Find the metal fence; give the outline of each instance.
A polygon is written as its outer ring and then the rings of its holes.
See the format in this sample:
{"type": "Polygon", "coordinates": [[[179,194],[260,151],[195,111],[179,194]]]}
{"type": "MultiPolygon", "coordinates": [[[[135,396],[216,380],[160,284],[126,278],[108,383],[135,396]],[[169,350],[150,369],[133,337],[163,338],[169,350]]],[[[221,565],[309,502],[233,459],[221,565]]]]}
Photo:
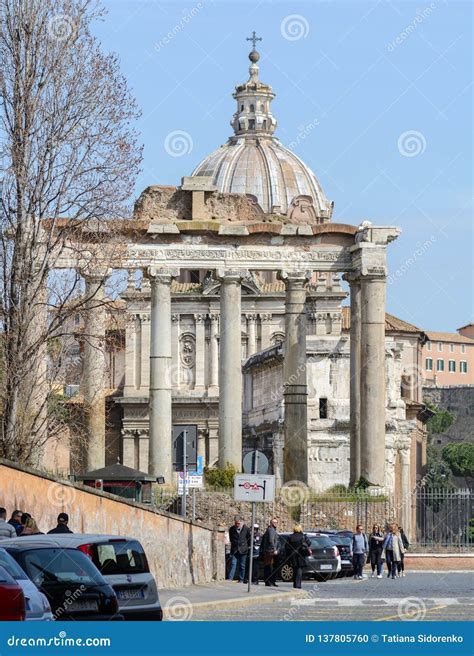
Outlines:
{"type": "MultiPolygon", "coordinates": [[[[403,501],[393,495],[372,495],[363,491],[311,494],[311,498],[297,502],[280,493],[273,503],[257,503],[257,522],[264,528],[272,517],[278,517],[280,531],[291,531],[295,522],[299,522],[305,531],[318,528],[354,529],[357,524],[362,524],[367,532],[375,523],[385,526],[392,521],[400,522],[403,501]]],[[[437,489],[417,488],[412,493],[409,502],[412,520],[410,540],[412,548],[433,551],[453,550],[462,552],[474,549],[474,520],[473,501],[474,491],[469,489],[437,489]]],[[[250,522],[252,504],[233,500],[233,490],[196,489],[190,491],[187,503],[187,517],[196,521],[209,523],[217,527],[227,527],[231,525],[235,514],[242,515],[245,522],[250,522]]],[[[158,487],[155,491],[154,502],[156,508],[180,515],[182,511],[182,499],[175,490],[158,487]]]]}
{"type": "Polygon", "coordinates": [[[436,490],[421,488],[416,491],[416,541],[419,546],[429,549],[438,548],[451,548],[461,551],[470,547],[474,549],[474,491],[470,489],[440,489],[436,490]]]}

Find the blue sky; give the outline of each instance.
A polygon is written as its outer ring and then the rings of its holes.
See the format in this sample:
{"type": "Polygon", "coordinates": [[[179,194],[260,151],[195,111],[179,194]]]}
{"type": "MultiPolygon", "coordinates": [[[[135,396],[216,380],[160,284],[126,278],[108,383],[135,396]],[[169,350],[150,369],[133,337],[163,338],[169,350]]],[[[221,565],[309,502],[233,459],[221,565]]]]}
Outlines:
{"type": "Polygon", "coordinates": [[[138,125],[145,148],[143,170],[137,183],[137,194],[149,184],[179,184],[182,175],[189,175],[203,157],[225,141],[232,132],[229,122],[234,110],[233,87],[247,79],[249,43],[245,39],[254,29],[264,40],[257,45],[261,54],[260,78],[274,87],[273,111],[278,121],[276,136],[295,151],[314,171],[329,198],[335,201],[334,221],[357,224],[366,219],[378,225],[400,225],[403,234],[390,247],[387,311],[429,330],[452,330],[474,319],[472,185],[472,3],[443,0],[415,0],[276,2],[254,0],[250,2],[203,1],[106,0],[108,15],[96,30],[105,48],[118,53],[124,73],[143,113],[138,125]],[[183,139],[172,142],[175,131],[184,132],[183,139]]]}

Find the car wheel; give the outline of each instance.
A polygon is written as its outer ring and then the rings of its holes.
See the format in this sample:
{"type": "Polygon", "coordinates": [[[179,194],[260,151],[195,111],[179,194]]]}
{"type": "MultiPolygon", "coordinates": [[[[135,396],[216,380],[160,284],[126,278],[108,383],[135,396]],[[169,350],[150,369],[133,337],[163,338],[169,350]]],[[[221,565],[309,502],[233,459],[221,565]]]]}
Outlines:
{"type": "Polygon", "coordinates": [[[286,563],[281,567],[280,574],[281,579],[285,582],[291,582],[293,579],[294,571],[293,573],[293,568],[290,564],[286,563]]]}

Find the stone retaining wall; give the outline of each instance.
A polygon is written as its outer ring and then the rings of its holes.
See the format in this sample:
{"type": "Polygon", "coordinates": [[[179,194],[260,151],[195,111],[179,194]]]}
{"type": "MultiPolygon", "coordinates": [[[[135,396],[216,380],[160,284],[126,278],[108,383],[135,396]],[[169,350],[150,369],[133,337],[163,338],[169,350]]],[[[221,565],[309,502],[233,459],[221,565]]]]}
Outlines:
{"type": "Polygon", "coordinates": [[[70,519],[69,525],[75,533],[99,533],[129,536],[137,538],[145,549],[150,566],[161,588],[172,588],[224,579],[225,572],[224,553],[224,533],[179,518],[171,514],[150,510],[147,506],[119,499],[114,495],[92,490],[81,485],[58,480],[39,472],[21,467],[0,458],[0,506],[6,507],[9,514],[15,509],[29,512],[36,520],[41,531],[46,532],[55,526],[58,512],[68,512],[70,519]]]}

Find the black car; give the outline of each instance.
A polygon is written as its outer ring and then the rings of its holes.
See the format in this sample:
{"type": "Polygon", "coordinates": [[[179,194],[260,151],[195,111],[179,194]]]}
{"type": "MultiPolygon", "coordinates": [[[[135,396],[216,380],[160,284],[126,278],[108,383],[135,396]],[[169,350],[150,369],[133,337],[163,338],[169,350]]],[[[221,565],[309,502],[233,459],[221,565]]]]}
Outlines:
{"type": "Polygon", "coordinates": [[[105,621],[110,620],[124,620],[119,612],[116,594],[87,556],[77,549],[52,546],[38,540],[33,544],[20,544],[20,539],[4,541],[2,545],[15,559],[49,601],[55,620],[105,621]]]}
{"type": "Polygon", "coordinates": [[[338,533],[327,534],[328,538],[337,546],[341,559],[341,574],[352,574],[353,572],[352,538],[339,535],[338,533]]]}
{"type": "MultiPolygon", "coordinates": [[[[303,577],[324,580],[335,577],[340,570],[340,561],[337,547],[331,541],[328,536],[324,535],[309,533],[304,533],[310,541],[311,554],[307,559],[307,564],[303,569],[303,577]]],[[[292,558],[292,551],[287,540],[292,533],[280,533],[280,551],[276,559],[277,577],[286,582],[292,582],[294,572],[291,560],[292,558]]],[[[260,575],[263,579],[263,562],[260,558],[260,575]]]]}

